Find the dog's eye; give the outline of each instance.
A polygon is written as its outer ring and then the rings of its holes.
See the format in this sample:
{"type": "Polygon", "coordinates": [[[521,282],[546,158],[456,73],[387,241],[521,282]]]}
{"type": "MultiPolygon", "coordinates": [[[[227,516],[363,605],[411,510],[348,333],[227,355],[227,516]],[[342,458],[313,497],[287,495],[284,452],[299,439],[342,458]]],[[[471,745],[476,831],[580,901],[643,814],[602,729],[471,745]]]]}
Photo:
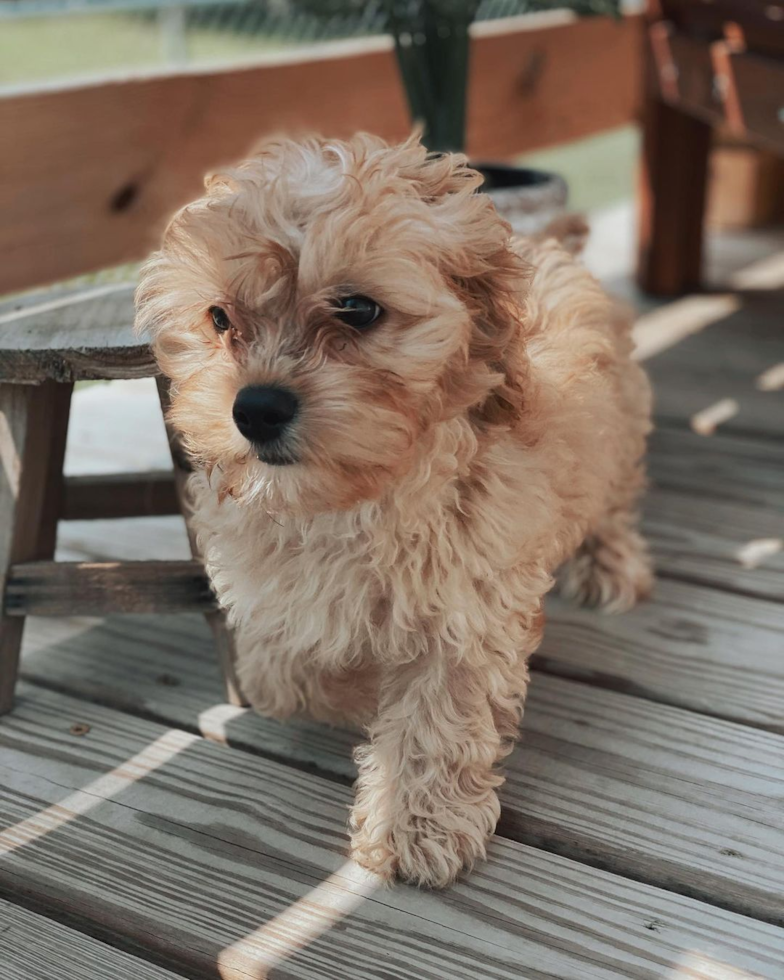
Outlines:
{"type": "Polygon", "coordinates": [[[338,298],[337,302],[338,308],[334,315],[344,323],[357,329],[364,329],[369,327],[378,320],[383,311],[379,304],[365,296],[357,295],[338,298]]]}
{"type": "Polygon", "coordinates": [[[217,306],[213,306],[208,309],[214,325],[217,331],[224,332],[230,329],[232,325],[224,309],[217,306]]]}

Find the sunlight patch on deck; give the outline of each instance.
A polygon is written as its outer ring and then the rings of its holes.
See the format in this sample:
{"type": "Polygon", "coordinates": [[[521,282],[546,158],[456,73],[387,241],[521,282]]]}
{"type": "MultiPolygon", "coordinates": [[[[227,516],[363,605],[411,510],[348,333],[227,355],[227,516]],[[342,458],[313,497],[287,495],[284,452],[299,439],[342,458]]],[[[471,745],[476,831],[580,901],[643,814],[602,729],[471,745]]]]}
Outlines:
{"type": "Polygon", "coordinates": [[[643,361],[658,354],[736,312],[741,308],[741,301],[737,296],[730,294],[691,296],[657,308],[639,317],[633,328],[632,334],[635,344],[634,359],[643,361]]]}
{"type": "Polygon", "coordinates": [[[765,391],[776,391],[784,388],[784,362],[773,366],[760,374],[755,381],[755,385],[758,390],[765,391]]]}
{"type": "Polygon", "coordinates": [[[667,980],[762,980],[759,974],[746,971],[715,959],[711,956],[700,951],[687,951],[675,967],[664,975],[667,980]]]}
{"type": "Polygon", "coordinates": [[[729,278],[729,284],[735,289],[753,290],[757,289],[762,290],[777,289],[784,286],[784,252],[776,252],[776,253],[759,260],[733,273],[729,278]]]}
{"type": "Polygon", "coordinates": [[[248,713],[250,709],[246,707],[236,706],[226,703],[222,703],[201,711],[198,716],[198,729],[204,737],[212,741],[227,744],[227,736],[226,725],[232,721],[248,713]]]}
{"type": "Polygon", "coordinates": [[[691,418],[690,422],[692,430],[698,434],[705,436],[710,436],[714,434],[718,426],[737,415],[739,411],[739,406],[736,400],[729,398],[719,401],[695,414],[691,418]]]}
{"type": "Polygon", "coordinates": [[[763,539],[755,539],[750,541],[736,552],[737,559],[744,568],[751,569],[755,568],[762,564],[766,558],[770,557],[784,550],[784,541],[780,538],[767,538],[763,539]]]}
{"type": "Polygon", "coordinates": [[[200,736],[172,729],[116,768],[69,795],[63,800],[0,832],[0,855],[8,854],[49,834],[88,812],[105,800],[115,797],[128,787],[162,766],[195,743],[201,741],[200,736]]]}
{"type": "Polygon", "coordinates": [[[378,876],[363,869],[350,859],[342,867],[289,907],[248,935],[222,950],[218,957],[219,974],[225,980],[250,977],[259,980],[268,977],[271,970],[324,934],[383,885],[383,880],[378,876]]]}

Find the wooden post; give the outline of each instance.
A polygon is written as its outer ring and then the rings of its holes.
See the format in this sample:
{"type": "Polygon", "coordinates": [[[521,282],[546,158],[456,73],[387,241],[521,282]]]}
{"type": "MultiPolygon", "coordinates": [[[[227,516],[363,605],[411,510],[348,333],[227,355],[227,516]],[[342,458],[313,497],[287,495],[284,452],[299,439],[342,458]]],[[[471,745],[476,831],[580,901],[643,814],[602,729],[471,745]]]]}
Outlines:
{"type": "Polygon", "coordinates": [[[667,24],[655,21],[660,12],[657,0],[649,0],[647,17],[642,20],[644,88],[642,112],[642,157],[639,181],[639,227],[638,284],[643,290],[654,295],[671,296],[699,288],[701,282],[703,229],[705,213],[708,163],[712,133],[710,124],[685,113],[664,101],[659,92],[677,97],[681,81],[677,67],[670,59],[657,57],[655,49],[668,34],[667,24]]]}
{"type": "Polygon", "coordinates": [[[654,295],[675,296],[699,288],[701,283],[703,230],[706,194],[708,160],[712,129],[707,123],[685,114],[655,98],[648,98],[644,108],[642,162],[639,193],[639,252],[638,283],[643,290],[654,295]]]}
{"type": "MultiPolygon", "coordinates": [[[[171,451],[177,492],[189,539],[192,555],[197,559],[201,558],[197,542],[189,520],[190,506],[186,488],[188,473],[187,462],[176,431],[170,426],[167,415],[170,402],[168,379],[159,376],[157,380],[159,395],[171,451]]],[[[230,704],[240,706],[248,706],[247,700],[242,696],[238,683],[234,666],[234,642],[222,611],[205,613],[205,618],[211,629],[216,644],[226,700],[230,704]]]]}
{"type": "MultiPolygon", "coordinates": [[[[39,385],[0,384],[0,597],[5,595],[6,578],[11,565],[27,561],[51,559],[54,554],[63,483],[62,473],[72,389],[72,384],[47,381],[39,385]]],[[[0,716],[12,708],[24,623],[24,618],[5,615],[4,602],[0,612],[0,716]]]]}

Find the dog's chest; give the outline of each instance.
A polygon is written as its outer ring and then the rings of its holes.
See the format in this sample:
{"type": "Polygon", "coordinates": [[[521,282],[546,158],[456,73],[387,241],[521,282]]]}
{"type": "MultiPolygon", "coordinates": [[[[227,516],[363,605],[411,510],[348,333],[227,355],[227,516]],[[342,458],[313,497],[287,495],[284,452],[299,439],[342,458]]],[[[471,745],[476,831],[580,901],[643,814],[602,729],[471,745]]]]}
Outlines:
{"type": "Polygon", "coordinates": [[[306,523],[291,522],[281,527],[264,516],[248,515],[239,511],[216,532],[214,525],[207,557],[209,569],[221,602],[231,610],[232,618],[255,643],[263,644],[266,651],[285,650],[288,657],[320,650],[335,663],[355,659],[366,647],[381,605],[384,588],[376,542],[367,528],[334,514],[306,523]]]}
{"type": "MultiPolygon", "coordinates": [[[[385,508],[370,503],[348,513],[322,514],[308,520],[273,521],[267,514],[226,503],[219,507],[206,495],[197,518],[208,539],[207,564],[221,602],[231,610],[232,619],[252,645],[264,650],[267,657],[312,663],[316,653],[320,662],[338,670],[368,659],[383,661],[414,656],[427,635],[460,636],[470,628],[481,628],[487,616],[505,618],[517,607],[524,607],[527,591],[545,592],[547,571],[536,569],[524,583],[514,571],[521,548],[521,527],[512,519],[464,519],[435,499],[412,500],[405,509],[385,508]]],[[[519,494],[509,494],[511,507],[518,508],[519,494]]],[[[496,512],[500,501],[492,499],[496,512]]]]}

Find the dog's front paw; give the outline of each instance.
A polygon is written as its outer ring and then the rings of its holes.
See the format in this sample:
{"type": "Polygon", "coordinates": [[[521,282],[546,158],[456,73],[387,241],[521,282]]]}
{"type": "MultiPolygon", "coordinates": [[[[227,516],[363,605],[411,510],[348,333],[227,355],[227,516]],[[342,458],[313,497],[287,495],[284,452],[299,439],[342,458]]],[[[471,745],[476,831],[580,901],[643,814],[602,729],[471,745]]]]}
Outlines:
{"type": "Polygon", "coordinates": [[[352,813],[352,856],[363,867],[389,880],[396,876],[415,884],[431,888],[442,888],[452,883],[462,870],[471,868],[477,860],[485,858],[487,840],[494,830],[499,817],[500,807],[496,793],[491,791],[481,802],[468,804],[456,802],[441,805],[431,815],[413,814],[403,807],[401,812],[390,816],[384,813],[385,808],[372,809],[366,805],[358,805],[352,813]]]}

